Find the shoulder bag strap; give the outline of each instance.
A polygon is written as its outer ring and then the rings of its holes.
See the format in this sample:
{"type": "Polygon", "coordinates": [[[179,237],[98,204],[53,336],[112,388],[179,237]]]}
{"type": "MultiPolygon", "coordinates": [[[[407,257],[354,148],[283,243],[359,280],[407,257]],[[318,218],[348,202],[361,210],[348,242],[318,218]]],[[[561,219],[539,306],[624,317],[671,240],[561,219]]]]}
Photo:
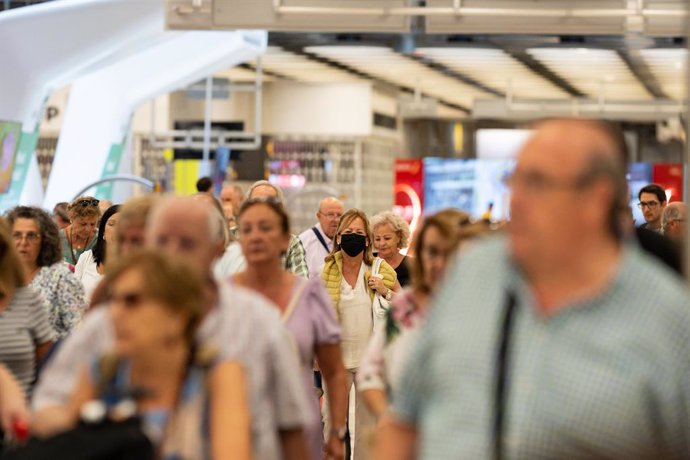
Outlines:
{"type": "Polygon", "coordinates": [[[282,316],[282,320],[284,324],[288,321],[297,305],[309,281],[301,277],[296,277],[295,282],[301,283],[296,289],[290,300],[290,301],[282,316]]]}
{"type": "Polygon", "coordinates": [[[319,241],[326,251],[326,252],[330,252],[330,250],[324,238],[315,226],[310,229],[314,232],[314,233],[319,241]]]}
{"type": "Polygon", "coordinates": [[[505,300],[501,329],[498,345],[498,353],[495,363],[494,411],[493,426],[493,460],[503,460],[505,457],[504,448],[505,422],[506,404],[508,392],[508,387],[507,383],[510,364],[510,351],[511,335],[515,310],[516,310],[516,300],[514,292],[507,292],[505,300]]]}

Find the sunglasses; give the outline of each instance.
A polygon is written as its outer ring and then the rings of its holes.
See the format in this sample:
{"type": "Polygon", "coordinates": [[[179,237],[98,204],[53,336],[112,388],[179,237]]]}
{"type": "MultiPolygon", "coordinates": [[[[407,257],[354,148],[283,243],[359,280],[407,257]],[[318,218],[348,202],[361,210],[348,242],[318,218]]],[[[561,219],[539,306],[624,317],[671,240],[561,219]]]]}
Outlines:
{"type": "Polygon", "coordinates": [[[98,206],[100,201],[97,199],[85,199],[77,202],[76,205],[84,207],[93,206],[98,206]]]}

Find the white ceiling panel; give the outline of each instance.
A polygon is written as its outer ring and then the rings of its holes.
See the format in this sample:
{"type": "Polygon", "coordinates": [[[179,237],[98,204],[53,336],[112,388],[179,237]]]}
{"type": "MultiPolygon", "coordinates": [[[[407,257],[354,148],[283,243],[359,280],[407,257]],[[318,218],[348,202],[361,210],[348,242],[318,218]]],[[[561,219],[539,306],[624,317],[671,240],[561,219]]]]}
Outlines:
{"type": "Polygon", "coordinates": [[[391,83],[412,89],[419,88],[427,95],[455,104],[470,107],[475,99],[484,98],[491,98],[495,96],[433,70],[425,65],[401,55],[386,47],[346,46],[315,46],[304,49],[308,52],[341,63],[368,74],[391,83]]]}
{"type": "Polygon", "coordinates": [[[286,51],[278,47],[269,47],[266,53],[262,58],[262,63],[264,70],[274,72],[296,80],[306,82],[322,83],[356,81],[362,81],[362,79],[349,72],[341,70],[326,64],[321,63],[300,55],[286,51]]]}
{"type": "Polygon", "coordinates": [[[419,48],[414,53],[434,61],[490,87],[502,91],[508,94],[511,90],[514,97],[521,98],[556,99],[570,97],[567,93],[549,81],[538,75],[502,50],[489,48],[419,48]]]}
{"type": "Polygon", "coordinates": [[[688,55],[687,49],[673,48],[671,49],[647,49],[639,51],[639,53],[654,77],[662,87],[663,91],[672,98],[678,100],[682,100],[687,93],[686,86],[686,78],[688,55]]]}
{"type": "Polygon", "coordinates": [[[535,48],[526,50],[529,54],[562,78],[591,98],[598,99],[601,95],[606,100],[648,100],[653,98],[639,81],[621,58],[615,51],[609,50],[581,48],[535,48]]]}

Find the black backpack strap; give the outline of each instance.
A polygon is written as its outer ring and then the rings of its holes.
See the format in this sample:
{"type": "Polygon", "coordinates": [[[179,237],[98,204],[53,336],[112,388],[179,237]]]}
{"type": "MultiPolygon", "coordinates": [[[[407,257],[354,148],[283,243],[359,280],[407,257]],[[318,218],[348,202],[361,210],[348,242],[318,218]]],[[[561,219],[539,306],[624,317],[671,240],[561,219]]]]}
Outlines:
{"type": "Polygon", "coordinates": [[[508,292],[506,295],[501,328],[501,333],[498,343],[498,353],[496,357],[495,366],[494,406],[493,433],[493,460],[503,460],[505,456],[503,441],[505,434],[505,418],[507,401],[509,369],[510,369],[510,353],[511,335],[517,301],[514,292],[508,292]]]}
{"type": "Polygon", "coordinates": [[[331,252],[324,238],[315,226],[311,228],[311,229],[317,237],[321,244],[327,252],[331,252]]]}

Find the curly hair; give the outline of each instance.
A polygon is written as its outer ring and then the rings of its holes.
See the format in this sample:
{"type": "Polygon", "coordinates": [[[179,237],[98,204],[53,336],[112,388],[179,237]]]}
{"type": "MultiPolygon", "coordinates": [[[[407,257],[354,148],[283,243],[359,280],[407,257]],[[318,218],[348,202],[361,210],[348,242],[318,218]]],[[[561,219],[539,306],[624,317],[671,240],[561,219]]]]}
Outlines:
{"type": "Polygon", "coordinates": [[[402,249],[408,247],[410,236],[410,231],[409,226],[405,220],[397,214],[389,211],[379,213],[372,217],[371,222],[371,228],[373,230],[382,225],[388,225],[393,231],[399,239],[398,245],[398,249],[402,249]]]}
{"type": "Polygon", "coordinates": [[[80,196],[75,199],[69,204],[67,209],[70,220],[73,223],[77,219],[95,217],[100,218],[101,214],[99,206],[98,207],[99,200],[91,196],[80,196]],[[84,205],[83,202],[90,202],[90,204],[84,205]]]}
{"type": "Polygon", "coordinates": [[[53,265],[63,259],[61,242],[59,236],[59,229],[48,213],[38,207],[18,206],[8,211],[6,217],[10,226],[13,227],[16,220],[21,218],[34,220],[38,224],[41,240],[41,245],[36,264],[40,267],[53,265]]]}

